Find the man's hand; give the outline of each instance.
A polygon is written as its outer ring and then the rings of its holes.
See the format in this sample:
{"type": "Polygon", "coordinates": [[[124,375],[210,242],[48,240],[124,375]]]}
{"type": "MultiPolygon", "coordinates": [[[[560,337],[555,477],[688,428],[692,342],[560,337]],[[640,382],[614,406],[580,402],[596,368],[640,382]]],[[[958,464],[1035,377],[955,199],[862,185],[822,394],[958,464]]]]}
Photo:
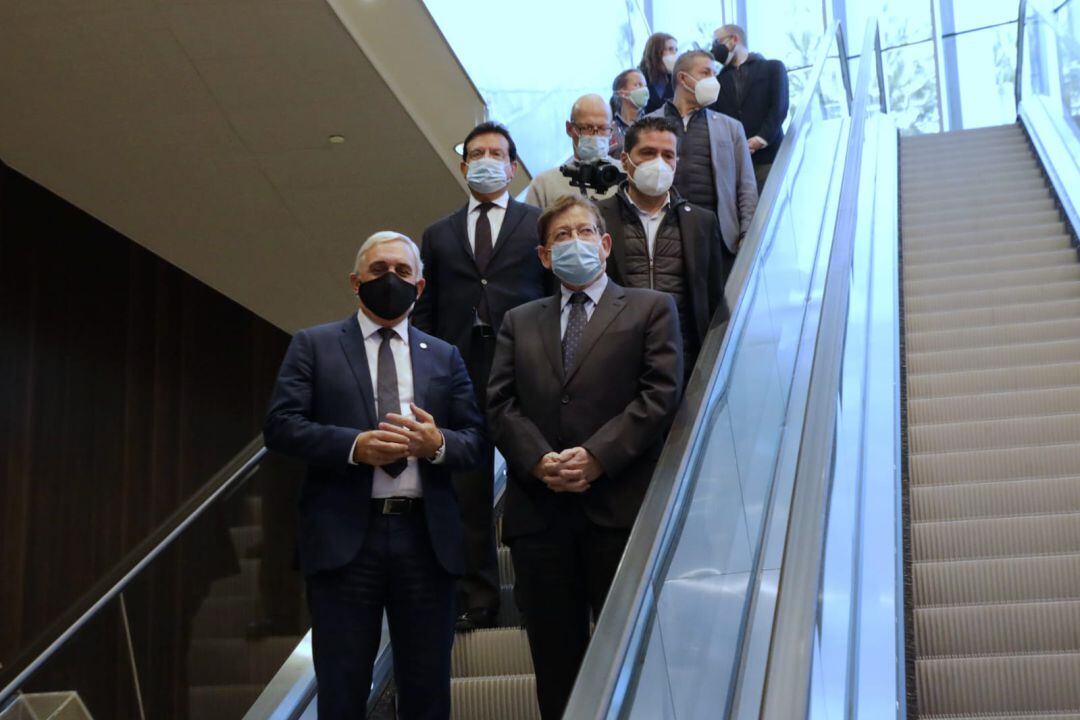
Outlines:
{"type": "Polygon", "coordinates": [[[416,419],[411,419],[405,416],[391,413],[387,414],[387,422],[380,423],[379,430],[396,436],[399,442],[404,443],[406,447],[406,456],[422,459],[431,459],[443,444],[444,440],[442,433],[435,424],[433,416],[412,402],[410,406],[416,419]]]}
{"type": "Polygon", "coordinates": [[[751,154],[752,154],[761,149],[766,148],[769,143],[759,136],[754,136],[748,139],[748,144],[751,154]]]}
{"type": "Polygon", "coordinates": [[[559,475],[564,483],[564,491],[573,492],[584,492],[603,473],[603,469],[598,461],[584,447],[574,447],[563,451],[558,457],[559,475]]]}
{"type": "Polygon", "coordinates": [[[378,430],[374,430],[361,433],[356,438],[353,448],[353,462],[376,466],[382,466],[408,456],[408,445],[399,434],[378,430]]]}

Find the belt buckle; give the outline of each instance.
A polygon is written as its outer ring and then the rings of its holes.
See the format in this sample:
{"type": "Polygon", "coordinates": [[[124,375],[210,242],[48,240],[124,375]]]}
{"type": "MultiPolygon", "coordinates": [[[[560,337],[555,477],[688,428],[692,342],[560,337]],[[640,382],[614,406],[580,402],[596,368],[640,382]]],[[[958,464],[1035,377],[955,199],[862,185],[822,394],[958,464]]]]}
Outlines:
{"type": "Polygon", "coordinates": [[[408,513],[411,508],[411,498],[386,498],[383,503],[382,514],[387,515],[402,515],[408,513]]]}

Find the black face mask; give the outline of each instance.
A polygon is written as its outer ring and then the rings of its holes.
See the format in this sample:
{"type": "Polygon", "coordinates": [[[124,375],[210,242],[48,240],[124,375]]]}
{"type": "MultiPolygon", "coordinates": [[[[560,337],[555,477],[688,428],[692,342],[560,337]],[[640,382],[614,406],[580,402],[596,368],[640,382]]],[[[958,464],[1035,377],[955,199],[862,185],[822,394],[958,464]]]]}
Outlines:
{"type": "Polygon", "coordinates": [[[721,65],[725,65],[728,59],[729,53],[727,46],[718,40],[714,40],[711,51],[711,53],[716,61],[721,65]]]}
{"type": "Polygon", "coordinates": [[[416,300],[417,296],[417,290],[416,286],[402,279],[393,272],[387,272],[381,277],[361,283],[356,293],[367,308],[377,316],[386,320],[395,319],[405,314],[416,300]]]}

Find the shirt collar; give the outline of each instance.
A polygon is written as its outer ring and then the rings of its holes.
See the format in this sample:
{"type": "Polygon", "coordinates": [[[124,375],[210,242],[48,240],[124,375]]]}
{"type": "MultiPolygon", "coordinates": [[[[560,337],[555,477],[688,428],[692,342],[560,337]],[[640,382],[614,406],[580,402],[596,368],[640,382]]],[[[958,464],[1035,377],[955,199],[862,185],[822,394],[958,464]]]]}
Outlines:
{"type": "Polygon", "coordinates": [[[671,206],[672,199],[670,191],[667,194],[667,198],[661,208],[654,213],[650,213],[637,206],[630,195],[628,188],[623,191],[627,200],[640,216],[651,218],[654,218],[664,214],[671,206]]]}
{"type": "MultiPolygon", "coordinates": [[[[358,322],[365,340],[369,339],[373,335],[377,333],[382,327],[366,316],[363,311],[358,309],[357,314],[358,322]]],[[[401,340],[408,342],[408,319],[407,317],[392,328],[401,340]]]]}
{"type": "MultiPolygon", "coordinates": [[[[590,286],[586,287],[583,291],[594,304],[598,305],[601,297],[606,289],[608,282],[608,277],[605,271],[590,286]]],[[[564,309],[570,298],[575,291],[568,288],[564,285],[561,285],[561,300],[560,309],[564,309]]]]}
{"type": "MultiPolygon", "coordinates": [[[[507,208],[509,200],[509,192],[505,190],[502,195],[491,202],[498,207],[504,210],[507,208]]],[[[469,195],[468,213],[472,213],[478,208],[482,201],[477,200],[472,194],[469,195]]]]}

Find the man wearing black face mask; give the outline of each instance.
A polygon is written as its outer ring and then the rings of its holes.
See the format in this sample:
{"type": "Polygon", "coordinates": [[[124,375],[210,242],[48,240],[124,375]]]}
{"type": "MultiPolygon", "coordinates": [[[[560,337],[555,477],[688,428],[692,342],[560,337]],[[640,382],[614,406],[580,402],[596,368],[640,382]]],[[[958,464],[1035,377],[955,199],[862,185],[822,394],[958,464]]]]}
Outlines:
{"type": "Polygon", "coordinates": [[[454,585],[464,569],[461,522],[450,473],[471,470],[479,464],[485,428],[462,357],[455,347],[411,327],[407,315],[425,287],[419,250],[410,239],[394,231],[373,234],[360,248],[350,282],[359,299],[359,311],[344,320],[297,332],[281,367],[264,428],[266,447],[306,461],[309,470],[301,495],[300,565],[305,574],[312,621],[314,661],[319,688],[319,720],[363,718],[385,609],[393,639],[396,675],[400,718],[445,720],[450,714],[450,657],[454,628],[454,585]]]}
{"type": "Polygon", "coordinates": [[[788,112],[788,78],[786,68],[780,60],[769,60],[757,53],[752,53],[747,49],[745,32],[739,25],[725,25],[715,30],[712,54],[723,67],[719,75],[720,91],[718,98],[710,108],[741,121],[747,138],[759,193],[762,189],[783,138],[783,124],[788,112]]]}

